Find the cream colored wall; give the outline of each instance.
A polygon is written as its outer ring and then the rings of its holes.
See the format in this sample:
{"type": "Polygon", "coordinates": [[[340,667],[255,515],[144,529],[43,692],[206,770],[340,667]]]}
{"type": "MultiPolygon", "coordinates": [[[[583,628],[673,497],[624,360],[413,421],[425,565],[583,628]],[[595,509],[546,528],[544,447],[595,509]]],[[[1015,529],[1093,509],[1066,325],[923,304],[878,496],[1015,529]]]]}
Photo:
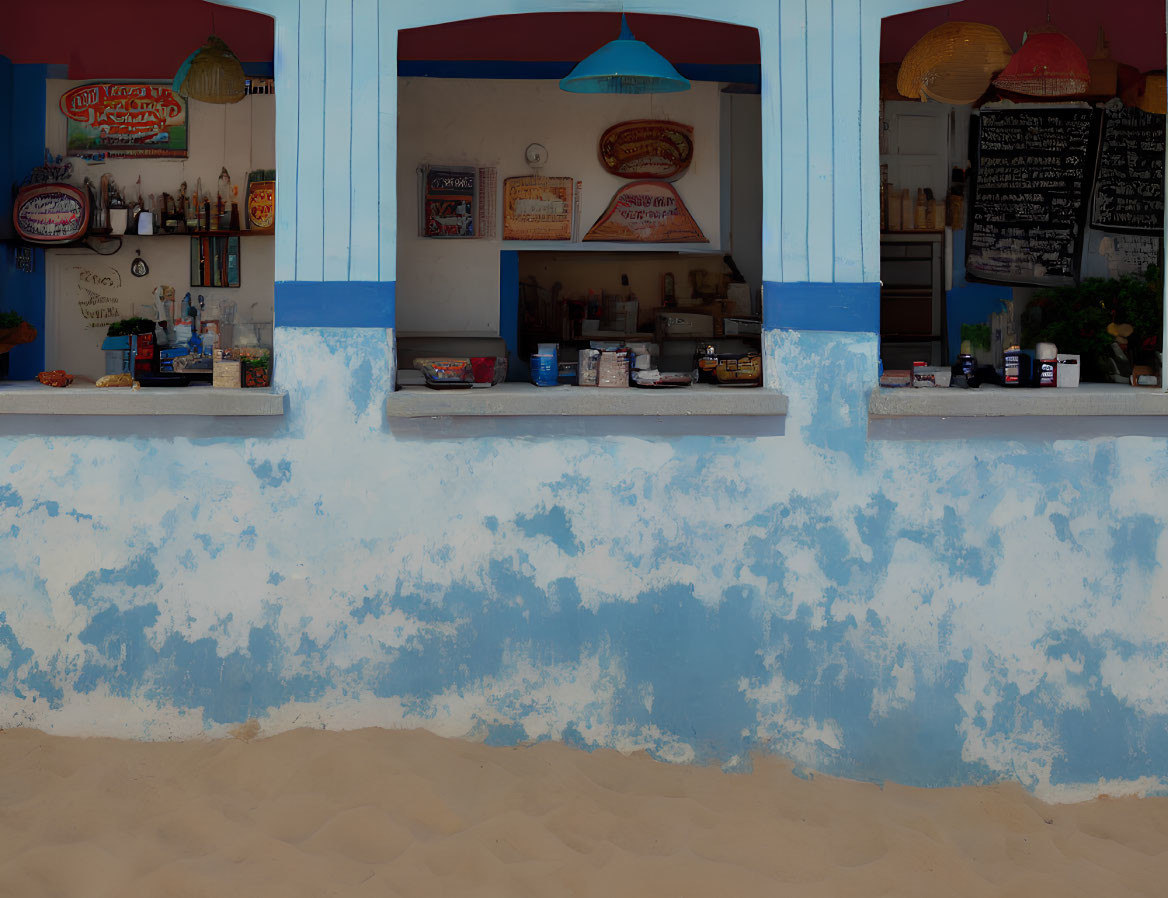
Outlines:
{"type": "MultiPolygon", "coordinates": [[[[168,235],[143,237],[127,235],[118,254],[101,256],[87,249],[54,249],[46,252],[46,366],[94,378],[105,373],[105,359],[100,347],[109,320],[141,314],[152,301],[152,290],[159,285],[173,286],[180,301],[189,288],[190,238],[168,235]],[[147,277],[134,278],[128,269],[140,250],[150,269],[147,277]],[[91,317],[99,310],[108,310],[103,317],[91,317]]],[[[143,195],[176,192],[184,180],[191,192],[201,177],[204,188],[215,189],[220,170],[225,166],[242,195],[248,170],[275,168],[275,96],[252,95],[235,104],[215,105],[189,101],[189,156],[185,159],[112,159],[96,165],[74,157],[72,182],[80,186],[86,177],[96,183],[107,172],[120,187],[130,187],[135,196],[140,175],[143,195]]],[[[274,268],[274,239],[269,236],[241,236],[240,288],[196,288],[193,294],[203,293],[210,310],[222,299],[237,303],[237,321],[273,321],[274,268]]],[[[66,120],[58,106],[63,92],[84,82],[50,78],[46,85],[46,147],[54,154],[64,154],[66,146],[66,120]]]]}
{"type": "Polygon", "coordinates": [[[432,240],[417,236],[417,167],[422,164],[497,166],[500,189],[505,178],[533,173],[524,160],[524,148],[536,141],[548,148],[549,161],[539,174],[572,177],[583,182],[580,223],[583,232],[601,215],[617,188],[628,182],[604,172],[598,158],[597,141],[606,128],[620,121],[642,118],[672,119],[695,127],[695,153],[690,170],[674,185],[715,249],[720,235],[719,84],[696,81],[690,91],[678,94],[627,96],[566,94],[552,81],[401,78],[399,82],[398,173],[397,325],[401,331],[432,331],[498,334],[499,325],[499,251],[519,247],[502,239],[432,240]]]}

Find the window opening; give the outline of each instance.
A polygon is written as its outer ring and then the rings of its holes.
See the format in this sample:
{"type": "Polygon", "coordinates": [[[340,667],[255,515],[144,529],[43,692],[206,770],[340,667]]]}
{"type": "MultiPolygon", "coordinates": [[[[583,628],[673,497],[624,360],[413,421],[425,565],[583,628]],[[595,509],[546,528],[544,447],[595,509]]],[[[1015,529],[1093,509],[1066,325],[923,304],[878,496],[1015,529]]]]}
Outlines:
{"type": "Polygon", "coordinates": [[[740,362],[745,383],[749,364],[761,373],[762,189],[759,41],[755,29],[668,16],[630,15],[631,30],[676,65],[693,84],[687,92],[637,95],[578,95],[561,91],[558,82],[583,58],[618,33],[619,15],[600,13],[552,13],[496,17],[405,31],[399,37],[397,333],[399,386],[422,386],[427,376],[413,367],[416,358],[504,356],[510,382],[532,382],[531,358],[550,343],[558,347],[549,382],[578,383],[583,349],[629,347],[645,371],[691,373],[700,347],[714,345],[711,356],[724,357],[723,374],[740,362]],[[492,63],[481,63],[483,42],[490,42],[492,63]]]}
{"type": "Polygon", "coordinates": [[[1070,386],[1079,381],[1160,386],[1164,316],[1163,259],[1165,6],[1154,3],[1101,18],[1073,5],[1031,10],[1031,16],[980,0],[886,18],[882,28],[880,93],[882,385],[913,384],[913,365],[926,368],[915,381],[991,385],[1070,386]],[[1078,49],[1083,57],[1065,72],[1033,63],[1054,42],[1078,49]]]}

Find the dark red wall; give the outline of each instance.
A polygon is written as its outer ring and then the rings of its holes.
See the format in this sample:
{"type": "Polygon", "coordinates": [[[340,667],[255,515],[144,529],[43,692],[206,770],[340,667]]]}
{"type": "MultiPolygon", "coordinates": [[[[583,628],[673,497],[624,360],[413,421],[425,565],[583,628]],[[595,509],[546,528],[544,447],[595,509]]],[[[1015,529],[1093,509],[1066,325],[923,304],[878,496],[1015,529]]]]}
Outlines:
{"type": "Polygon", "coordinates": [[[183,60],[203,43],[211,32],[213,14],[215,30],[243,62],[270,62],[273,58],[273,19],[259,14],[196,0],[4,0],[0,26],[0,54],[17,63],[68,64],[70,78],[172,78],[183,60]]]}
{"type": "MultiPolygon", "coordinates": [[[[541,62],[578,61],[620,35],[620,15],[616,13],[542,13],[488,17],[402,31],[399,37],[399,58],[403,60],[496,60],[541,62]]],[[[645,14],[628,14],[628,23],[635,36],[674,63],[705,64],[758,64],[760,57],[758,34],[755,29],[718,22],[688,18],[645,14]]]]}
{"type": "MultiPolygon", "coordinates": [[[[1053,25],[1073,39],[1088,57],[1094,53],[1099,26],[1105,28],[1114,59],[1143,71],[1165,68],[1165,0],[1049,0],[1053,25]]],[[[932,28],[949,20],[978,22],[997,26],[1015,51],[1021,45],[1023,32],[1046,23],[1047,0],[965,0],[948,6],[886,18],[882,29],[881,62],[899,62],[915,42],[932,28]]]]}

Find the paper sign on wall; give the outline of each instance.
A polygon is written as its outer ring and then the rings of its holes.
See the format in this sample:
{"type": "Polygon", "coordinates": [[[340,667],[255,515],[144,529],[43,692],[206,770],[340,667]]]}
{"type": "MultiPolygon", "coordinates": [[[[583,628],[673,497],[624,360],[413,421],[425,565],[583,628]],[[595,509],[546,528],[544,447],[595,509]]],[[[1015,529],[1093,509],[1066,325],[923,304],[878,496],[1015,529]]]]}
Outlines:
{"type": "Polygon", "coordinates": [[[60,97],[59,108],[68,120],[67,137],[67,154],[73,156],[104,153],[108,156],[165,157],[186,157],[188,148],[186,100],[164,84],[136,83],[93,83],[72,88],[60,97]]]}
{"type": "Polygon", "coordinates": [[[504,181],[504,240],[570,240],[572,236],[573,204],[573,179],[569,177],[546,177],[531,176],[509,178],[504,181]]]}

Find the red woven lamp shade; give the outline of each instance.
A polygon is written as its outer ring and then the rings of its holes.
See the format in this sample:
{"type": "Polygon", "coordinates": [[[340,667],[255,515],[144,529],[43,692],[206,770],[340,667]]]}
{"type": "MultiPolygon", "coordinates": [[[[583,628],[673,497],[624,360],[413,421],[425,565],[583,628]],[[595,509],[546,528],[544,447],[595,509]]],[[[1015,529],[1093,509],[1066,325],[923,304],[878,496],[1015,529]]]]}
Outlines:
{"type": "Polygon", "coordinates": [[[1086,94],[1090,81],[1090,69],[1086,57],[1076,44],[1066,35],[1053,31],[1032,31],[1005,68],[992,83],[998,88],[1030,96],[1056,97],[1086,94]]]}

